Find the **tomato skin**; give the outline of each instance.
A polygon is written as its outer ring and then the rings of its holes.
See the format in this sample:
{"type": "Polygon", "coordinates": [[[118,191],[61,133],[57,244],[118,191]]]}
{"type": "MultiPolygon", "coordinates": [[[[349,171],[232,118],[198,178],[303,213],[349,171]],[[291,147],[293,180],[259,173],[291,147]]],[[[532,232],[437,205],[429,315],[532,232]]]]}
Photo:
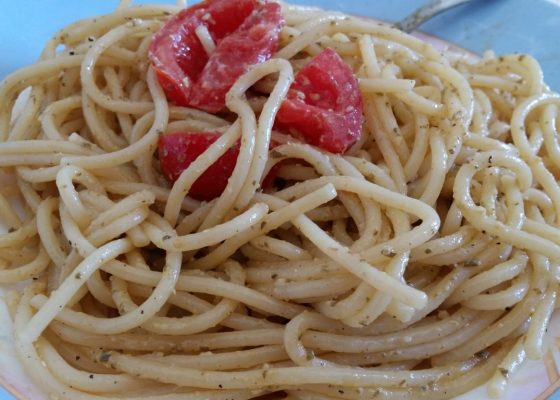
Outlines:
{"type": "Polygon", "coordinates": [[[264,62],[271,58],[278,48],[280,31],[284,23],[280,5],[276,3],[266,3],[259,7],[232,33],[223,39],[212,54],[193,89],[190,101],[191,106],[213,113],[217,112],[224,107],[226,94],[238,78],[250,69],[252,65],[264,62]]]}
{"type": "Polygon", "coordinates": [[[303,140],[308,143],[333,153],[343,153],[360,138],[363,123],[362,102],[358,81],[349,67],[334,50],[328,48],[314,58],[298,72],[285,100],[282,104],[276,118],[276,127],[289,133],[303,140]]]}
{"type": "Polygon", "coordinates": [[[183,10],[167,22],[154,37],[150,47],[149,56],[159,81],[168,99],[179,105],[188,106],[215,113],[225,106],[225,95],[238,78],[253,65],[268,60],[277,49],[279,41],[279,34],[284,22],[280,5],[276,3],[261,3],[257,0],[207,0],[201,3],[183,10]],[[216,45],[216,49],[208,56],[196,34],[196,28],[202,24],[206,26],[216,45]]]}
{"type": "MultiPolygon", "coordinates": [[[[159,157],[161,169],[164,175],[169,182],[175,182],[186,168],[215,141],[219,138],[220,134],[212,132],[178,132],[172,134],[162,135],[159,139],[159,157]]],[[[199,200],[210,200],[220,195],[227,185],[229,177],[233,171],[239,152],[239,143],[229,149],[196,180],[189,191],[189,196],[199,200]]]]}
{"type": "Polygon", "coordinates": [[[208,56],[195,32],[196,28],[202,24],[206,25],[211,36],[216,43],[237,29],[252,12],[258,4],[257,0],[207,0],[183,10],[168,20],[160,30],[155,34],[149,49],[149,56],[161,86],[169,99],[179,105],[188,106],[194,83],[198,80],[208,60],[208,56]]]}
{"type": "MultiPolygon", "coordinates": [[[[186,168],[213,143],[221,136],[217,132],[177,132],[160,136],[158,146],[159,159],[162,172],[169,182],[175,182],[186,168]]],[[[188,194],[195,199],[203,201],[208,201],[220,196],[225,189],[236,164],[240,149],[239,141],[229,149],[194,182],[188,194]]],[[[263,186],[267,187],[272,185],[277,173],[277,169],[273,168],[263,181],[263,186]]],[[[279,144],[271,142],[271,149],[279,144]]]]}

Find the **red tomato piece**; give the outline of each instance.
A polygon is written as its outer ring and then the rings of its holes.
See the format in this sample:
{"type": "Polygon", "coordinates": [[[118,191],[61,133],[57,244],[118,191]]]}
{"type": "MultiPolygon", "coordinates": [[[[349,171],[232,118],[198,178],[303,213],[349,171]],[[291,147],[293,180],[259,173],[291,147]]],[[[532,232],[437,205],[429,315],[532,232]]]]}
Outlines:
{"type": "MultiPolygon", "coordinates": [[[[159,158],[162,171],[168,181],[173,182],[178,179],[181,173],[201,154],[214,142],[221,136],[217,133],[201,132],[179,132],[160,136],[159,143],[159,158]]],[[[199,200],[210,200],[218,196],[223,192],[234,169],[239,152],[239,144],[232,147],[204,172],[193,184],[189,192],[189,196],[199,200]]]]}
{"type": "Polygon", "coordinates": [[[193,85],[198,79],[208,60],[208,56],[194,30],[203,23],[216,43],[237,29],[253,11],[257,5],[257,0],[207,0],[203,2],[183,10],[166,22],[162,28],[155,34],[149,49],[149,56],[159,81],[169,99],[179,105],[189,105],[189,100],[193,85]]]}
{"type": "Polygon", "coordinates": [[[149,56],[159,81],[163,88],[168,99],[180,105],[195,107],[210,112],[216,112],[225,106],[225,95],[237,79],[253,65],[268,60],[277,49],[279,41],[279,34],[284,22],[280,5],[276,3],[261,4],[258,0],[207,0],[202,3],[184,10],[169,20],[155,36],[150,47],[149,56]],[[206,26],[216,45],[214,52],[208,56],[196,34],[196,28],[202,24],[206,26]]]}
{"type": "Polygon", "coordinates": [[[350,68],[335,51],[329,48],[325,50],[314,58],[298,72],[285,100],[282,104],[276,118],[276,124],[277,128],[284,130],[308,143],[333,153],[343,153],[360,138],[363,123],[362,102],[358,81],[350,68]]]}
{"type": "Polygon", "coordinates": [[[225,95],[239,77],[249,70],[251,66],[268,60],[276,52],[279,42],[279,34],[284,22],[280,5],[276,3],[265,3],[254,11],[237,30],[223,39],[212,54],[199,79],[193,88],[190,102],[191,106],[210,112],[217,112],[225,106],[225,95]]]}
{"type": "MultiPolygon", "coordinates": [[[[160,136],[159,141],[159,158],[161,169],[166,179],[170,182],[175,182],[186,168],[213,143],[219,138],[220,134],[213,132],[179,132],[160,136]]],[[[209,201],[221,195],[227,185],[229,178],[232,174],[236,164],[240,149],[239,141],[228,150],[194,182],[189,192],[189,196],[196,199],[209,201]]],[[[277,170],[273,168],[265,178],[263,185],[267,186],[273,183],[277,170]]],[[[271,149],[279,144],[271,142],[271,149]]]]}

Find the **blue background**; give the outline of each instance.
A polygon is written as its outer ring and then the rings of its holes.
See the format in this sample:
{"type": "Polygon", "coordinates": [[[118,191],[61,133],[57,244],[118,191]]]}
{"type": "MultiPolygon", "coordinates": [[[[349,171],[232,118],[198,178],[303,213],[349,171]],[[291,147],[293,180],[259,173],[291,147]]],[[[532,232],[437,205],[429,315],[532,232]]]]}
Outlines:
{"type": "MultiPolygon", "coordinates": [[[[434,34],[479,53],[491,48],[501,54],[515,51],[529,53],[535,56],[543,66],[546,80],[553,89],[560,92],[560,75],[557,71],[560,64],[560,0],[476,0],[437,17],[422,26],[421,30],[434,34]]],[[[117,0],[50,0],[46,1],[30,0],[20,0],[16,1],[0,0],[3,8],[0,18],[0,78],[19,67],[34,62],[40,53],[43,43],[59,28],[80,18],[96,14],[109,12],[117,5],[117,0]]],[[[366,15],[390,21],[397,21],[425,2],[422,0],[290,0],[296,3],[315,5],[356,14],[366,15]]],[[[169,3],[174,0],[137,0],[138,3],[145,2],[169,3]]]]}
{"type": "MultiPolygon", "coordinates": [[[[560,44],[560,0],[476,0],[437,17],[424,24],[420,29],[455,43],[463,47],[479,53],[492,48],[498,53],[523,52],[533,54],[542,65],[547,83],[556,91],[560,91],[560,44]]],[[[0,14],[0,80],[15,69],[34,62],[40,54],[44,42],[60,28],[75,20],[96,14],[111,12],[115,7],[118,0],[21,0],[15,1],[1,0],[3,10],[0,14]]],[[[425,2],[422,0],[346,0],[291,0],[296,3],[320,6],[349,13],[365,15],[389,21],[398,21],[425,2]]],[[[0,388],[0,400],[13,399],[0,388]]],[[[173,0],[150,0],[137,2],[168,3],[173,0]]],[[[554,394],[551,399],[560,400],[560,394],[554,394]]]]}

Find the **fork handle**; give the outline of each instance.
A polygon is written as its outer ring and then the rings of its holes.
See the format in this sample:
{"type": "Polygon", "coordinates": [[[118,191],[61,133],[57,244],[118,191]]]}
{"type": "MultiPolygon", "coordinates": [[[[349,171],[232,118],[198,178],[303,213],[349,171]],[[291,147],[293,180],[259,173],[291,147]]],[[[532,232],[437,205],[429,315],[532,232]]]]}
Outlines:
{"type": "Polygon", "coordinates": [[[470,1],[471,0],[433,0],[421,7],[399,22],[395,24],[395,27],[407,33],[411,32],[425,21],[446,10],[470,1]]]}

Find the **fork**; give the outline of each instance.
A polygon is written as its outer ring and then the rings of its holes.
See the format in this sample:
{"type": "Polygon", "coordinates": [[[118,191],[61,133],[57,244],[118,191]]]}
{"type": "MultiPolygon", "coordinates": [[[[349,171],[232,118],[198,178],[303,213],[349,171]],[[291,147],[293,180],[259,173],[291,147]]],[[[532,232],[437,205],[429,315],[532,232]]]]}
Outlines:
{"type": "Polygon", "coordinates": [[[432,0],[425,5],[419,8],[411,14],[395,24],[395,27],[407,33],[411,32],[417,27],[434,16],[454,7],[468,2],[473,0],[432,0]]]}

